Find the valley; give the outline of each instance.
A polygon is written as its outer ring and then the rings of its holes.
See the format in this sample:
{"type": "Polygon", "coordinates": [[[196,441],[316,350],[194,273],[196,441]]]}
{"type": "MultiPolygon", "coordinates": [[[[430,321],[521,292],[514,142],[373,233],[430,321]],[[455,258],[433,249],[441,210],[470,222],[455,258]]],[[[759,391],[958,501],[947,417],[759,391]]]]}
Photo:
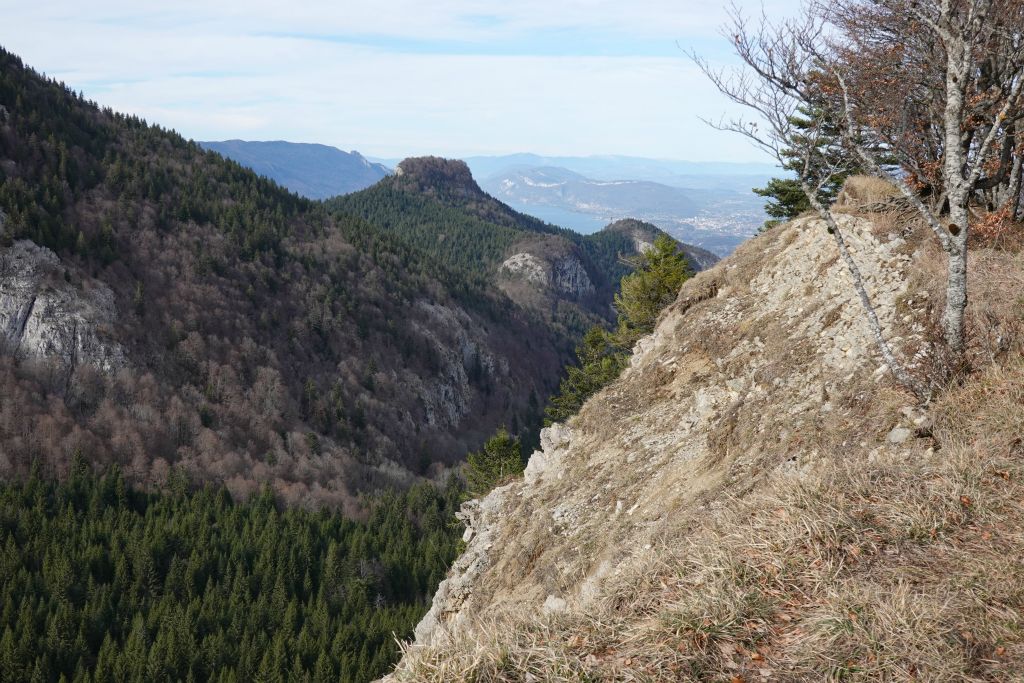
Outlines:
{"type": "Polygon", "coordinates": [[[641,683],[1024,680],[1024,23],[1020,0],[852,0],[775,4],[563,3],[345,3],[134,5],[58,1],[7,6],[0,58],[0,683],[641,683]]]}

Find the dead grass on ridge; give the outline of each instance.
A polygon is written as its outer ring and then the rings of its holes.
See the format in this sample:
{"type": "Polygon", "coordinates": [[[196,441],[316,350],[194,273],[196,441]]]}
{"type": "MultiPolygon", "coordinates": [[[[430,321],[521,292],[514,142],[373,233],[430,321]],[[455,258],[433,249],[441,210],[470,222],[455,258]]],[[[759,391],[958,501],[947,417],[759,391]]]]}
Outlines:
{"type": "MultiPolygon", "coordinates": [[[[1024,681],[1024,254],[980,247],[972,253],[971,362],[975,370],[931,405],[934,439],[913,439],[908,447],[890,447],[875,437],[906,398],[864,381],[852,383],[830,398],[844,419],[816,421],[811,437],[823,456],[814,476],[800,477],[775,469],[750,494],[729,493],[666,521],[652,549],[640,549],[602,586],[599,599],[583,611],[483,624],[476,638],[418,652],[398,680],[435,681],[814,681],[831,680],[1024,681]]],[[[913,274],[908,299],[930,299],[934,316],[941,302],[942,254],[918,251],[926,267],[913,274]]],[[[729,274],[718,286],[740,286],[745,274],[729,274]]]]}
{"type": "Polygon", "coordinates": [[[1024,366],[993,369],[943,398],[935,410],[944,447],[933,453],[885,450],[873,456],[854,451],[847,460],[837,457],[818,480],[776,476],[758,493],[699,510],[699,523],[665,528],[659,546],[637,557],[606,587],[600,604],[587,613],[513,624],[493,624],[476,642],[459,642],[415,663],[414,680],[453,681],[876,680],[1022,680],[1024,674],[1024,524],[1024,366]]]}

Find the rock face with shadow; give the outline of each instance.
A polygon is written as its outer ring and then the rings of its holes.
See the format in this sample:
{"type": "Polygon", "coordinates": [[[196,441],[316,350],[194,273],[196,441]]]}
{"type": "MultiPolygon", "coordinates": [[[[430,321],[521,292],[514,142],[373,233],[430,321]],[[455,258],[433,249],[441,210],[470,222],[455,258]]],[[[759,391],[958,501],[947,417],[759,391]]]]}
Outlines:
{"type": "Polygon", "coordinates": [[[125,351],[112,337],[111,329],[117,314],[112,291],[104,284],[94,280],[71,281],[55,253],[26,240],[21,240],[0,251],[0,343],[23,359],[52,361],[63,375],[70,375],[78,366],[89,365],[106,372],[111,372],[126,365],[125,351]]]}

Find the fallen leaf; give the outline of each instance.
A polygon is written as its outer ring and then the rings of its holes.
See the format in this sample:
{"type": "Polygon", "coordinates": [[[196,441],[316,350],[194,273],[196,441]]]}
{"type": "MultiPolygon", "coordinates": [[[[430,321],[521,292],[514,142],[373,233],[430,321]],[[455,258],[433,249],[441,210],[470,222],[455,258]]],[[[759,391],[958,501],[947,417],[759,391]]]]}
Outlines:
{"type": "Polygon", "coordinates": [[[972,505],[972,501],[970,497],[965,495],[960,495],[960,501],[961,505],[965,507],[969,507],[972,505]]]}
{"type": "Polygon", "coordinates": [[[756,651],[751,653],[750,657],[752,661],[758,662],[763,660],[764,658],[762,654],[756,651]]]}
{"type": "Polygon", "coordinates": [[[995,652],[996,656],[1002,657],[1005,655],[1006,651],[1005,647],[1001,646],[1000,646],[995,649],[995,652]]]}
{"type": "Polygon", "coordinates": [[[730,680],[731,683],[745,683],[745,679],[741,676],[737,675],[736,676],[732,676],[730,680]]]}

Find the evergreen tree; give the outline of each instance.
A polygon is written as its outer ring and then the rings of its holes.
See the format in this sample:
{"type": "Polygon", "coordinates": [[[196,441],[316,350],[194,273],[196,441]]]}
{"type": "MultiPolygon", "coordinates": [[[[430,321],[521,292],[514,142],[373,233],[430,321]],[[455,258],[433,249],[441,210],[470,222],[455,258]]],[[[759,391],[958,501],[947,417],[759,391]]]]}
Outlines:
{"type": "Polygon", "coordinates": [[[547,424],[566,420],[577,413],[587,399],[603,387],[618,377],[626,363],[627,356],[615,346],[609,333],[600,327],[594,326],[587,331],[581,343],[576,349],[578,365],[567,368],[567,376],[561,381],[558,392],[551,400],[545,411],[547,424]]]}
{"type": "Polygon", "coordinates": [[[394,637],[407,637],[427,607],[430,591],[443,577],[457,550],[458,533],[450,521],[463,492],[454,480],[441,490],[427,483],[369,501],[369,521],[357,522],[327,511],[279,510],[268,491],[236,504],[224,489],[146,493],[126,486],[118,472],[94,476],[79,459],[64,484],[38,478],[0,485],[0,680],[79,681],[338,681],[367,681],[383,675],[398,655],[394,637]]]}
{"type": "Polygon", "coordinates": [[[552,397],[545,411],[547,424],[565,420],[575,415],[588,398],[618,377],[626,365],[629,354],[638,339],[653,330],[659,313],[677,297],[680,287],[691,274],[688,262],[675,241],[663,233],[656,238],[653,247],[632,260],[633,272],[622,277],[620,291],[614,299],[619,321],[613,333],[597,327],[588,330],[576,351],[578,364],[568,368],[567,375],[560,384],[558,393],[552,397]]]}
{"type": "MultiPolygon", "coordinates": [[[[765,212],[773,218],[765,222],[762,231],[767,230],[811,210],[811,205],[797,178],[772,178],[764,188],[753,188],[754,193],[769,199],[765,206],[765,212]]],[[[819,147],[841,147],[841,137],[838,125],[832,124],[821,125],[824,115],[821,108],[800,107],[800,115],[790,119],[799,131],[813,130],[818,138],[814,143],[819,147]]],[[[819,194],[819,198],[826,207],[834,201],[847,177],[856,172],[856,166],[851,166],[852,171],[831,175],[819,194]]],[[[783,153],[788,160],[784,167],[799,177],[814,177],[820,174],[813,168],[805,169],[806,161],[794,149],[783,153]]],[[[805,136],[798,135],[794,138],[797,149],[809,139],[805,136]]]]}
{"type": "Polygon", "coordinates": [[[522,457],[520,439],[510,436],[506,429],[502,428],[486,442],[481,451],[468,454],[465,470],[467,485],[467,494],[471,497],[481,496],[513,476],[523,471],[525,464],[522,457]]]}
{"type": "Polygon", "coordinates": [[[630,350],[639,338],[653,331],[658,316],[664,307],[675,300],[682,285],[691,274],[687,260],[675,241],[664,233],[656,238],[652,248],[635,258],[636,270],[622,279],[620,291],[615,297],[615,308],[618,314],[618,324],[615,334],[615,345],[625,350],[630,350]]]}

